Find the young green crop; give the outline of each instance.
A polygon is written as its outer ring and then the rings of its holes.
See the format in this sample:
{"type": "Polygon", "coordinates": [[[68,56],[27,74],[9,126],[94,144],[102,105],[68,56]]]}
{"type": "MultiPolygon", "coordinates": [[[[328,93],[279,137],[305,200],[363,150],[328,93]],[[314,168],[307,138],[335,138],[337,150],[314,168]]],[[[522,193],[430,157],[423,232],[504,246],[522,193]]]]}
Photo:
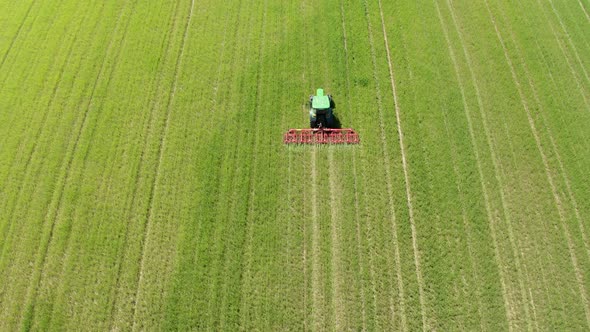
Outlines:
{"type": "Polygon", "coordinates": [[[588,124],[590,120],[588,16],[584,2],[526,0],[522,2],[445,0],[391,3],[383,0],[278,2],[274,1],[107,1],[81,6],[73,0],[47,2],[30,1],[9,5],[0,16],[0,242],[0,329],[211,330],[468,330],[529,329],[576,330],[589,328],[590,247],[587,221],[590,209],[588,124]],[[286,129],[308,125],[307,97],[320,87],[334,96],[338,120],[359,132],[362,144],[352,147],[284,147],[281,138],[286,129]]]}

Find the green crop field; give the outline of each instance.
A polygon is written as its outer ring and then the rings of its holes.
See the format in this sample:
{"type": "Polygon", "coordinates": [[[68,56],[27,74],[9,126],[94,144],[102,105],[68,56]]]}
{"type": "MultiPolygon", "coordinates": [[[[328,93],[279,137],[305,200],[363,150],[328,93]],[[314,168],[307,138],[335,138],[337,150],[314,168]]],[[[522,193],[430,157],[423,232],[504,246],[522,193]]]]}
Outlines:
{"type": "Polygon", "coordinates": [[[238,0],[86,1],[0,0],[0,330],[160,330],[293,331],[540,330],[590,330],[590,0],[322,0],[314,1],[238,0]],[[287,129],[308,127],[307,99],[320,86],[333,95],[340,122],[360,133],[360,146],[284,146],[282,136],[287,129]]]}

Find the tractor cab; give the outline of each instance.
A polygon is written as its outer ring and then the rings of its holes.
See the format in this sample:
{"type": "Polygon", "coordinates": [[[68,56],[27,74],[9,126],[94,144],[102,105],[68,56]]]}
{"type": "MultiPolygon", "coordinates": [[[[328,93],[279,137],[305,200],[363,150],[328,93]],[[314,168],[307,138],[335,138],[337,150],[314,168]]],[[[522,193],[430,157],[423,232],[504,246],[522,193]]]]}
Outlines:
{"type": "Polygon", "coordinates": [[[315,96],[311,96],[310,100],[312,108],[318,110],[325,110],[331,108],[331,96],[327,95],[324,95],[324,90],[320,88],[321,89],[317,89],[316,94],[315,96]]]}
{"type": "Polygon", "coordinates": [[[332,128],[334,125],[333,111],[334,105],[331,95],[325,95],[323,88],[318,88],[316,91],[316,95],[310,97],[310,127],[313,128],[332,128]]]}

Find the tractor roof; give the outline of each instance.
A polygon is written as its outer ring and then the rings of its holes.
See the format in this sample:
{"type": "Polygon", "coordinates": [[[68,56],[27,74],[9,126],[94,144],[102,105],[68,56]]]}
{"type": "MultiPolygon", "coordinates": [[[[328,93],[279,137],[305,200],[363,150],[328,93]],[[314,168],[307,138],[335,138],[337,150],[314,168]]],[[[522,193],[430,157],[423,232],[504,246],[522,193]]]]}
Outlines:
{"type": "Polygon", "coordinates": [[[313,97],[312,108],[317,109],[326,109],[330,107],[330,102],[329,97],[324,95],[324,90],[320,88],[316,90],[316,96],[313,97]]]}

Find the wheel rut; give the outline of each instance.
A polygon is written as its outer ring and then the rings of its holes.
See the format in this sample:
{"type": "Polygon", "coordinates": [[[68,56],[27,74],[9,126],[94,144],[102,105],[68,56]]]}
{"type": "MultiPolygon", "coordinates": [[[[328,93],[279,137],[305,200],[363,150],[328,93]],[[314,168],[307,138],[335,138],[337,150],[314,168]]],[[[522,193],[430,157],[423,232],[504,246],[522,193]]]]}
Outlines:
{"type": "MultiPolygon", "coordinates": [[[[588,258],[590,258],[590,244],[583,224],[583,220],[580,214],[577,202],[571,188],[571,183],[565,169],[563,161],[554,138],[547,124],[546,118],[542,112],[544,108],[543,104],[540,99],[537,89],[529,70],[521,49],[516,41],[512,27],[509,25],[509,32],[510,38],[513,42],[517,57],[523,68],[526,80],[531,89],[536,107],[539,111],[537,112],[540,119],[541,126],[546,130],[548,138],[550,142],[551,151],[558,163],[559,172],[566,187],[566,191],[569,199],[572,204],[573,208],[584,244],[588,258]]],[[[529,122],[529,126],[535,138],[539,140],[538,148],[541,153],[547,155],[540,142],[540,136],[536,128],[534,119],[529,108],[527,114],[529,122]]],[[[551,172],[547,164],[547,172],[551,172]]],[[[551,74],[551,79],[553,82],[553,78],[551,74]]]]}
{"type": "MultiPolygon", "coordinates": [[[[458,61],[451,45],[449,33],[440,11],[440,7],[436,1],[437,11],[442,27],[448,51],[453,64],[455,75],[459,84],[465,116],[467,121],[470,139],[470,144],[473,149],[479,177],[479,181],[482,188],[487,217],[493,242],[494,254],[494,259],[500,275],[500,282],[502,290],[502,295],[508,323],[511,330],[512,328],[511,323],[515,314],[515,310],[510,300],[506,284],[506,278],[504,270],[501,263],[501,256],[497,238],[496,221],[494,217],[485,178],[483,170],[481,158],[477,144],[470,107],[467,100],[465,84],[462,79],[460,74],[458,61]]],[[[463,54],[466,58],[470,76],[473,85],[476,90],[480,114],[483,113],[482,107],[483,107],[476,82],[473,68],[465,46],[465,42],[459,30],[451,2],[447,0],[446,4],[450,13],[453,25],[461,43],[463,54]]],[[[483,125],[487,143],[493,158],[494,156],[493,147],[484,117],[483,125]]],[[[495,158],[492,159],[496,166],[495,158]]],[[[494,167],[495,171],[498,168],[494,167]]]]}
{"type": "MultiPolygon", "coordinates": [[[[588,100],[587,91],[583,85],[579,76],[578,77],[578,72],[574,67],[568,55],[561,39],[558,35],[550,19],[546,13],[544,9],[541,9],[544,17],[548,23],[554,37],[554,38],[558,45],[567,63],[571,73],[574,79],[587,108],[590,112],[590,101],[588,100]]],[[[540,0],[537,0],[539,7],[544,8],[540,0]]]]}
{"type": "MultiPolygon", "coordinates": [[[[359,193],[357,166],[356,153],[352,153],[353,182],[354,194],[355,197],[354,204],[356,230],[357,252],[359,262],[358,266],[360,277],[361,275],[360,281],[361,310],[362,328],[363,332],[367,330],[366,317],[366,301],[363,281],[364,271],[363,267],[365,263],[363,260],[360,226],[360,218],[359,193]]],[[[340,10],[342,26],[344,54],[345,53],[346,82],[347,100],[349,105],[352,105],[351,94],[350,80],[349,55],[347,39],[346,24],[343,2],[341,0],[340,5],[340,10]]]]}
{"type": "MultiPolygon", "coordinates": [[[[255,209],[256,185],[255,176],[258,171],[259,163],[254,161],[250,169],[250,180],[248,186],[248,210],[246,218],[247,222],[246,231],[246,235],[244,241],[244,251],[243,276],[241,279],[242,294],[245,288],[249,292],[252,275],[253,247],[254,237],[255,209]]],[[[259,59],[262,59],[264,54],[264,39],[266,23],[266,15],[269,1],[265,1],[262,22],[260,28],[260,34],[263,36],[261,42],[258,46],[257,55],[259,59]]],[[[240,325],[244,328],[248,328],[248,319],[252,318],[249,316],[248,303],[245,296],[241,296],[240,303],[240,309],[242,312],[240,315],[240,325]]],[[[260,121],[256,115],[260,113],[256,110],[254,113],[254,129],[252,141],[254,155],[259,153],[258,149],[260,121]]],[[[265,68],[261,66],[256,75],[256,88],[255,102],[256,107],[260,106],[262,95],[261,91],[262,87],[262,76],[265,68]]]]}
{"type": "MultiPolygon", "coordinates": [[[[135,175],[132,186],[133,190],[129,200],[130,204],[127,205],[125,214],[127,220],[132,220],[134,208],[138,203],[137,194],[139,190],[141,175],[146,165],[147,148],[153,128],[153,120],[157,102],[156,102],[160,87],[162,86],[161,82],[163,75],[157,75],[153,82],[153,87],[150,94],[150,100],[148,116],[143,127],[142,133],[146,133],[141,150],[140,149],[139,161],[135,170],[135,175]]],[[[121,277],[126,258],[130,249],[129,241],[130,231],[128,221],[123,241],[122,250],[117,266],[117,277],[115,282],[114,297],[111,308],[111,321],[109,330],[114,330],[117,323],[117,313],[116,308],[120,305],[119,301],[121,289],[121,277]]],[[[172,35],[174,28],[174,22],[178,14],[179,7],[178,2],[175,2],[175,7],[172,12],[168,29],[165,46],[163,49],[163,56],[161,60],[158,64],[158,71],[161,71],[160,65],[165,66],[170,55],[172,35]]]]}
{"type": "MultiPolygon", "coordinates": [[[[399,294],[399,305],[401,324],[401,328],[404,332],[408,330],[407,321],[405,299],[405,294],[401,268],[401,259],[398,236],[398,230],[394,200],[390,160],[387,137],[384,126],[384,121],[382,99],[381,91],[378,79],[376,75],[377,69],[377,63],[372,28],[369,15],[369,9],[367,1],[364,1],[365,17],[367,24],[368,34],[371,52],[371,56],[373,68],[373,78],[375,81],[377,93],[377,101],[379,113],[379,126],[383,157],[385,168],[385,180],[387,189],[388,203],[391,216],[390,217],[393,238],[392,241],[394,245],[394,263],[393,261],[399,294]]],[[[394,308],[393,287],[392,288],[392,293],[389,300],[391,308],[394,308]]],[[[394,321],[395,312],[391,310],[392,321],[394,321]]]]}
{"type": "Polygon", "coordinates": [[[589,16],[588,12],[581,1],[582,0],[578,0],[578,2],[582,10],[585,15],[587,20],[588,20],[589,23],[590,21],[590,14],[589,16]]]}
{"type": "Polygon", "coordinates": [[[590,328],[590,304],[586,295],[587,294],[582,277],[583,273],[579,266],[578,259],[575,253],[573,242],[570,232],[566,224],[566,220],[565,213],[556,188],[555,182],[551,173],[547,158],[542,146],[536,126],[532,118],[531,113],[519,80],[516,74],[515,68],[513,63],[509,56],[504,40],[498,28],[493,14],[491,11],[487,0],[484,0],[498,39],[502,47],[506,61],[509,65],[512,77],[520,97],[521,104],[526,113],[530,128],[534,138],[543,163],[548,182],[554,198],[554,202],[560,218],[561,224],[566,240],[570,256],[575,273],[580,293],[580,296],[584,304],[584,308],[587,324],[590,328]]]}
{"type": "Polygon", "coordinates": [[[422,325],[423,329],[428,330],[432,329],[431,323],[428,316],[427,317],[424,289],[425,288],[420,260],[420,254],[417,241],[417,232],[415,224],[410,181],[408,168],[406,148],[404,142],[404,136],[401,121],[401,113],[395,80],[394,69],[392,63],[388,38],[385,23],[381,0],[378,0],[382,30],[383,34],[388,65],[392,93],[394,100],[394,105],[399,142],[401,154],[405,185],[407,206],[408,210],[412,236],[412,244],[414,256],[415,270],[418,282],[420,307],[422,319],[422,325]]]}
{"type": "MultiPolygon", "coordinates": [[[[80,124],[77,130],[74,130],[72,147],[67,150],[64,159],[63,172],[61,184],[59,190],[54,191],[50,205],[45,217],[44,227],[47,222],[48,228],[47,236],[43,236],[44,241],[40,244],[35,261],[36,268],[26,294],[25,305],[26,310],[22,310],[22,314],[20,320],[20,325],[24,327],[27,316],[34,314],[35,303],[41,281],[43,276],[50,245],[52,241],[56,223],[61,210],[65,189],[69,181],[70,173],[74,159],[82,134],[86,128],[88,117],[98,82],[102,78],[106,64],[106,57],[104,57],[99,72],[93,83],[88,102],[84,111],[80,118],[80,124]],[[56,206],[52,210],[51,206],[56,206]]],[[[111,47],[114,37],[111,37],[107,51],[107,55],[111,47]]],[[[80,24],[78,28],[77,36],[83,24],[84,20],[80,20],[80,24]]],[[[101,5],[100,11],[104,10],[104,4],[101,5]]],[[[98,20],[94,28],[98,27],[98,20]]],[[[72,54],[70,49],[68,57],[72,54]]]]}
{"type": "Polygon", "coordinates": [[[554,14],[557,19],[560,26],[567,40],[580,67],[585,77],[587,82],[590,82],[590,78],[584,64],[581,59],[577,48],[574,43],[572,38],[569,33],[562,19],[554,5],[553,0],[549,0],[552,10],[554,14]]]}
{"type": "Polygon", "coordinates": [[[164,129],[159,141],[158,150],[157,154],[158,158],[155,167],[155,173],[154,180],[151,186],[148,202],[148,207],[146,220],[146,224],[143,236],[143,244],[141,248],[139,270],[136,289],[134,298],[135,298],[132,314],[132,330],[136,330],[137,322],[137,305],[140,301],[141,289],[142,284],[145,259],[145,249],[149,244],[150,224],[151,226],[154,197],[160,177],[160,168],[162,163],[165,147],[166,139],[169,127],[171,109],[177,89],[177,86],[188,34],[191,21],[193,16],[195,0],[192,0],[188,17],[185,25],[179,53],[177,57],[174,72],[174,80],[170,92],[170,96],[167,102],[164,129]]]}
{"type": "MultiPolygon", "coordinates": [[[[9,46],[7,50],[3,56],[1,61],[0,62],[0,71],[1,71],[9,54],[11,51],[16,41],[19,37],[20,35],[25,22],[29,17],[31,11],[33,7],[38,1],[39,0],[33,0],[29,6],[23,18],[20,23],[16,33],[11,40],[9,46]]],[[[1,86],[4,86],[5,80],[1,86]]]]}
{"type": "MultiPolygon", "coordinates": [[[[57,92],[61,87],[61,83],[63,75],[71,59],[73,49],[73,45],[75,45],[81,25],[79,25],[72,41],[68,47],[68,53],[58,74],[58,79],[53,87],[51,96],[46,106],[41,125],[35,133],[33,141],[33,148],[25,163],[24,175],[22,179],[22,182],[18,188],[16,196],[17,197],[12,208],[9,208],[7,230],[2,235],[3,239],[0,243],[0,253],[4,253],[4,247],[7,241],[8,236],[12,232],[14,213],[16,209],[16,206],[23,194],[22,193],[25,186],[24,184],[25,180],[29,177],[32,171],[30,167],[31,162],[38,152],[39,138],[46,126],[48,116],[53,105],[57,92]]],[[[15,166],[16,160],[13,160],[10,170],[6,175],[7,179],[13,171],[12,170],[15,166]]],[[[37,174],[34,179],[37,179],[41,174],[37,174]]],[[[23,144],[21,140],[20,147],[23,144]]],[[[46,82],[48,80],[45,80],[44,87],[46,82]]],[[[9,139],[7,135],[6,140],[9,139]]]]}

